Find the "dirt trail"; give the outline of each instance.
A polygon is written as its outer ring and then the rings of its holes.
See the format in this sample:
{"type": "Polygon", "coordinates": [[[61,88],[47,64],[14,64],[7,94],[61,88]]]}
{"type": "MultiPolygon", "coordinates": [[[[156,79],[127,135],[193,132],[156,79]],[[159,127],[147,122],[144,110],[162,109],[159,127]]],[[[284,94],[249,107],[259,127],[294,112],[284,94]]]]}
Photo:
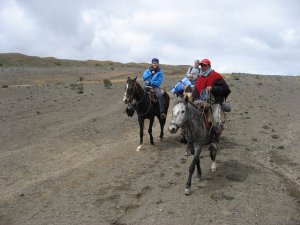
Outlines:
{"type": "MultiPolygon", "coordinates": [[[[217,171],[213,173],[209,170],[211,161],[206,146],[201,154],[201,164],[203,171],[203,180],[199,183],[193,182],[193,192],[191,196],[184,196],[184,188],[191,159],[184,156],[185,145],[176,141],[177,135],[171,135],[165,127],[165,140],[159,141],[159,127],[156,120],[154,130],[155,146],[149,145],[149,138],[145,129],[145,149],[140,152],[135,151],[138,144],[138,128],[137,117],[129,118],[124,113],[125,106],[122,102],[125,84],[119,81],[114,83],[111,89],[105,89],[102,84],[84,83],[84,94],[79,94],[68,86],[69,81],[49,86],[35,87],[0,88],[0,146],[0,224],[120,224],[270,224],[295,225],[300,224],[300,199],[299,188],[300,154],[297,139],[300,135],[300,112],[298,101],[300,81],[293,77],[241,76],[226,77],[232,91],[228,100],[232,106],[232,112],[227,115],[227,122],[217,158],[217,171]]],[[[169,87],[177,82],[178,78],[169,76],[165,81],[165,87],[169,87]]],[[[171,109],[168,114],[168,122],[171,113],[171,109]]]]}

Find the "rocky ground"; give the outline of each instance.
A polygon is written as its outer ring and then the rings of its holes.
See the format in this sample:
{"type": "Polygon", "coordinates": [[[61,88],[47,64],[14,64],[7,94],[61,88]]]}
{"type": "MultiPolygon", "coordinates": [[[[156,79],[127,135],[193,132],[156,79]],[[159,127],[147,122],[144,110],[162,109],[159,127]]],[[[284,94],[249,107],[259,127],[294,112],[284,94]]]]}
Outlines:
{"type": "MultiPolygon", "coordinates": [[[[178,134],[171,135],[165,126],[165,139],[159,140],[159,125],[156,119],[154,127],[155,146],[150,146],[147,131],[145,130],[145,148],[139,152],[134,151],[138,145],[138,129],[137,117],[128,118],[124,112],[125,106],[122,101],[126,76],[137,76],[143,71],[141,67],[104,68],[85,66],[73,66],[63,67],[56,65],[45,67],[0,66],[0,180],[0,225],[21,224],[105,224],[115,225],[144,224],[230,224],[300,225],[300,145],[298,139],[300,135],[300,110],[299,103],[300,77],[268,76],[237,74],[224,75],[232,91],[228,99],[233,111],[227,114],[227,119],[217,158],[217,172],[210,172],[211,161],[206,146],[201,154],[201,164],[203,172],[203,180],[199,182],[194,181],[191,196],[184,196],[184,189],[191,157],[184,157],[185,145],[177,141],[178,134]],[[109,90],[100,82],[105,78],[111,79],[112,85],[109,90]],[[84,80],[80,83],[79,76],[84,76],[84,80]]],[[[177,82],[181,75],[177,69],[168,68],[163,86],[168,89],[177,82]]],[[[172,96],[171,108],[168,113],[167,125],[170,119],[174,96],[172,96]]]]}

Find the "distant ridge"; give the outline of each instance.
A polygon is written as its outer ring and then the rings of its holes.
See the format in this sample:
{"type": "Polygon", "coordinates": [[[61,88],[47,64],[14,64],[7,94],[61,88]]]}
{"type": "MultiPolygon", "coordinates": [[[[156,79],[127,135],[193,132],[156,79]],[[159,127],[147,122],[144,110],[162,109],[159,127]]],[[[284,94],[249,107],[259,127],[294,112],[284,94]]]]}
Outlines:
{"type": "MultiPolygon", "coordinates": [[[[109,61],[88,60],[84,61],[64,59],[59,59],[52,57],[44,57],[44,58],[36,56],[30,56],[19,53],[0,53],[0,66],[8,67],[15,66],[35,67],[58,66],[94,66],[105,67],[109,66],[118,67],[134,67],[147,68],[150,64],[142,63],[124,63],[109,61]]],[[[163,68],[187,68],[187,66],[181,66],[183,65],[178,66],[164,65],[163,68]]]]}
{"type": "MultiPolygon", "coordinates": [[[[123,64],[121,63],[109,61],[85,60],[87,61],[72,60],[66,59],[59,59],[52,57],[44,57],[44,58],[36,56],[30,56],[19,53],[0,53],[0,63],[4,66],[91,66],[112,65],[117,65],[119,66],[123,64]]],[[[136,64],[134,63],[126,63],[127,66],[131,64],[136,64]]]]}

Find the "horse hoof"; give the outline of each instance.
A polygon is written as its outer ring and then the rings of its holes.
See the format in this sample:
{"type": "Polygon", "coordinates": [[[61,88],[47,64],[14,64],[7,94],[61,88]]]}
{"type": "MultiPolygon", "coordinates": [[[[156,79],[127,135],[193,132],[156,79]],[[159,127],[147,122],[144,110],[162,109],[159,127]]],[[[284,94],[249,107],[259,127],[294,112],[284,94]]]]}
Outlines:
{"type": "Polygon", "coordinates": [[[155,143],[154,142],[150,142],[151,145],[155,145],[155,143]]]}
{"type": "Polygon", "coordinates": [[[185,195],[190,195],[192,191],[191,192],[191,188],[185,188],[185,195]]]}
{"type": "Polygon", "coordinates": [[[141,145],[137,147],[136,151],[140,151],[142,149],[142,145],[141,145]]]}

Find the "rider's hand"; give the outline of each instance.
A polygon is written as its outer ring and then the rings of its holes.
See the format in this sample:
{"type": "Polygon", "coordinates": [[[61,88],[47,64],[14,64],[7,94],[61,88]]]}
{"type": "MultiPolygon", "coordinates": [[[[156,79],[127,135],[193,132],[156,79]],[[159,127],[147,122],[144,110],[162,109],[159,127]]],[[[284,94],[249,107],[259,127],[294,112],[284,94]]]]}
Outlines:
{"type": "Polygon", "coordinates": [[[207,86],[206,89],[207,91],[211,91],[212,89],[212,87],[211,86],[207,86]]]}

